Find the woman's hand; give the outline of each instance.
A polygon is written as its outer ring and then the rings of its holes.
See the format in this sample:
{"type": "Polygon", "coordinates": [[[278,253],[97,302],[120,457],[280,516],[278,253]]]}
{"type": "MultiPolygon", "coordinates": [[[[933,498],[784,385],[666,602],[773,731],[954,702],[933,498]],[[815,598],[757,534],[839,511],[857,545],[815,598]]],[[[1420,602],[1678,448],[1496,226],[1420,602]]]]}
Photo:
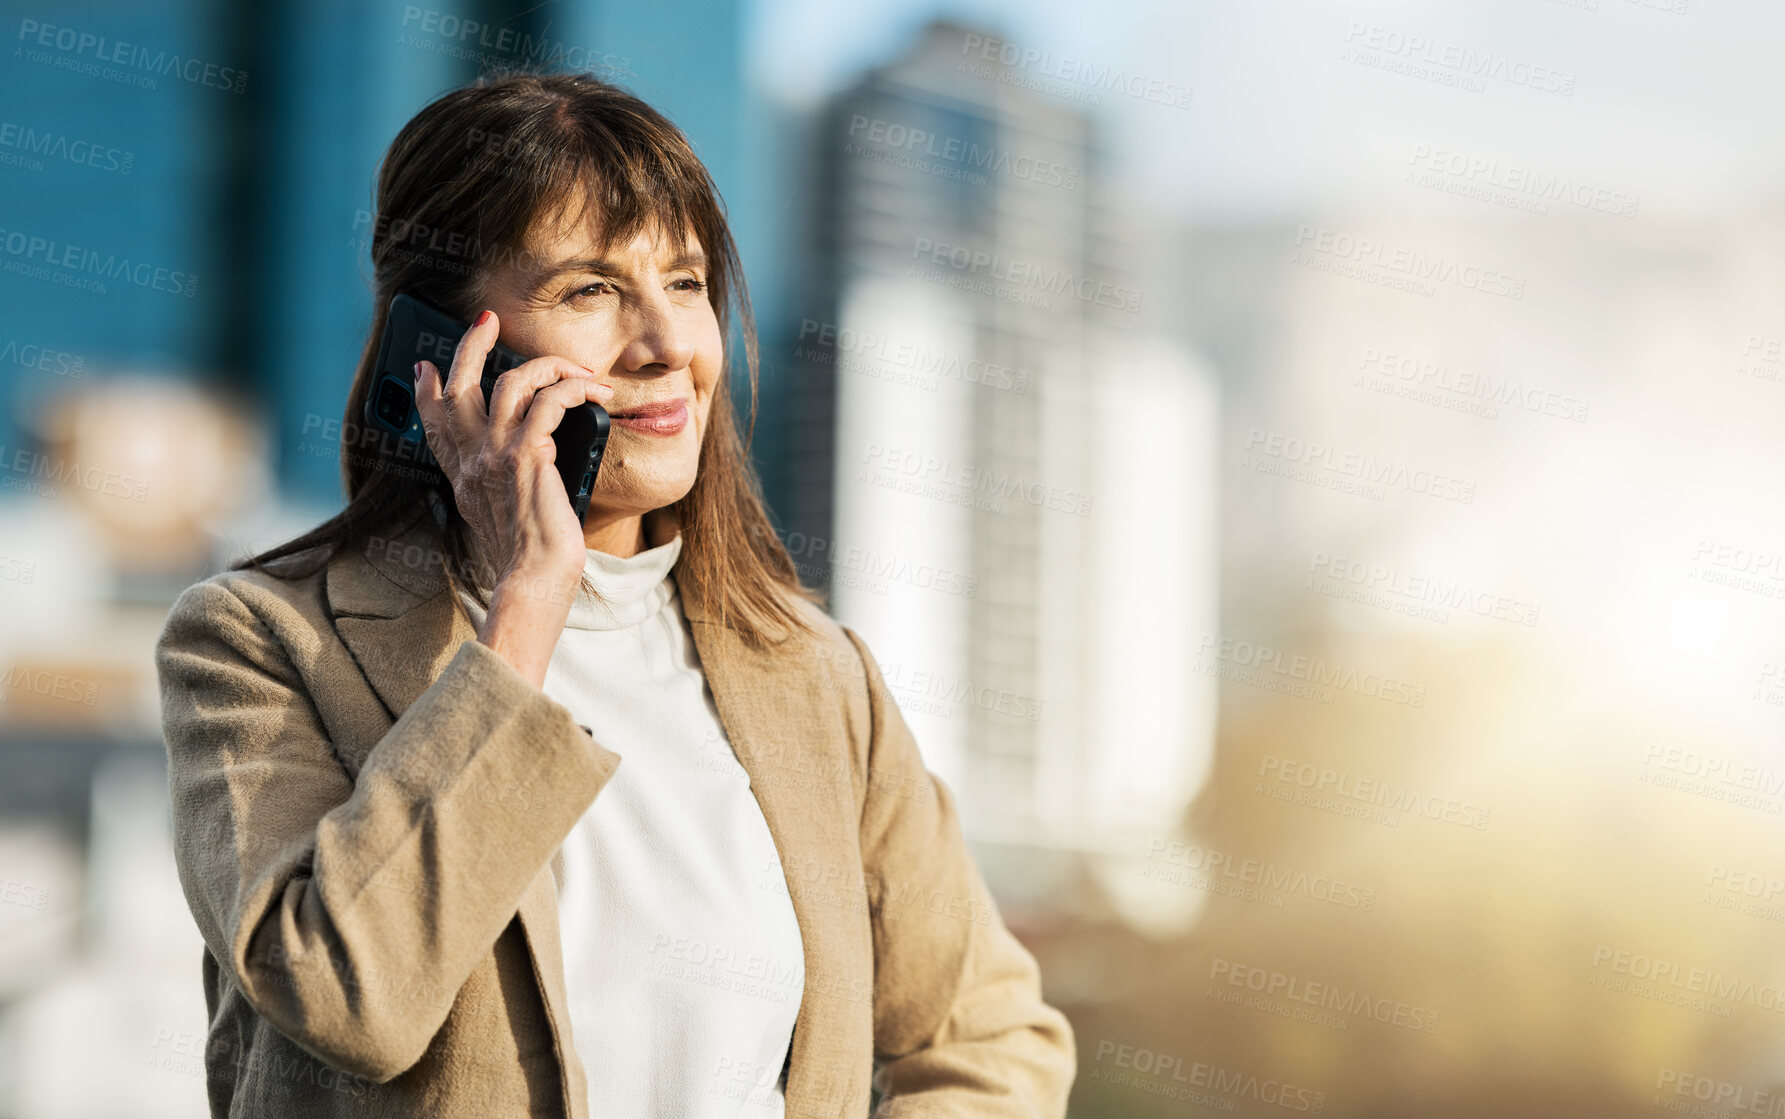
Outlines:
{"type": "Polygon", "coordinates": [[[478,576],[492,581],[491,607],[479,636],[541,687],[546,663],[561,631],[585,564],[584,533],[556,468],[553,432],[567,411],[589,401],[607,404],[615,393],[589,369],[555,355],[536,358],[498,375],[486,410],[481,387],[482,368],[499,332],[499,320],[486,310],[460,340],[443,385],[437,368],[426,360],[417,364],[416,402],[429,446],[451,484],[458,509],[490,570],[478,576]]]}

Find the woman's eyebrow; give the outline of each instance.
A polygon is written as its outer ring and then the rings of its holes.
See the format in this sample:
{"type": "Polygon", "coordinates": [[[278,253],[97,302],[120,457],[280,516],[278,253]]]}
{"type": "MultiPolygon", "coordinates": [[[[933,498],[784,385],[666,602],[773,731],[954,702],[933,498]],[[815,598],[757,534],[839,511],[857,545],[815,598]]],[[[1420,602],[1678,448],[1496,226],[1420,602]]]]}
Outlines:
{"type": "MultiPolygon", "coordinates": [[[[622,273],[624,269],[614,261],[604,259],[580,258],[560,262],[544,267],[535,273],[534,283],[543,284],[567,274],[590,273],[609,275],[622,273]]],[[[669,262],[665,271],[673,271],[685,268],[705,268],[707,261],[703,251],[695,250],[679,254],[669,262]]]]}

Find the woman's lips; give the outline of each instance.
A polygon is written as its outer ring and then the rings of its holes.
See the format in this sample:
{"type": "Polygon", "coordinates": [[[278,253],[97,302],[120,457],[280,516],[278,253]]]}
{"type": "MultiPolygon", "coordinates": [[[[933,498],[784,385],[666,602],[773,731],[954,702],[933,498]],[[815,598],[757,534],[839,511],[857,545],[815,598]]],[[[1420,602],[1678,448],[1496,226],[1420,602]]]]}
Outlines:
{"type": "Polygon", "coordinates": [[[688,423],[688,412],[685,402],[677,402],[673,409],[669,410],[629,416],[610,415],[610,423],[645,434],[660,435],[673,435],[681,431],[688,423]]]}

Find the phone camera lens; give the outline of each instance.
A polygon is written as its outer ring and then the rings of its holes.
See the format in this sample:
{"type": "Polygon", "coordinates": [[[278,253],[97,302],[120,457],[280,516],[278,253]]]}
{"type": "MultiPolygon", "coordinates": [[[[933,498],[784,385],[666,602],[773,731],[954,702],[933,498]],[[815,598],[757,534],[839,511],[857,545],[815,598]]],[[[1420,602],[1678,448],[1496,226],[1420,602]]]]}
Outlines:
{"type": "Polygon", "coordinates": [[[387,377],[380,383],[375,400],[375,412],[378,417],[393,428],[404,429],[408,426],[412,398],[409,391],[396,379],[387,377]]]}

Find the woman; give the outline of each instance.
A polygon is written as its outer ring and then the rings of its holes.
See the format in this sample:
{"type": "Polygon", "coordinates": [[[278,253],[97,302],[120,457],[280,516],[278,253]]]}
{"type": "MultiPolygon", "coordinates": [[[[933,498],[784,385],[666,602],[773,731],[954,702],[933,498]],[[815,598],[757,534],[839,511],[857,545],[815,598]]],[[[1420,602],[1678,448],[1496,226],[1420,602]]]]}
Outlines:
{"type": "Polygon", "coordinates": [[[373,256],[376,316],[344,412],[356,434],[389,299],[406,291],[472,322],[446,369],[418,364],[415,393],[433,463],[374,433],[343,440],[347,508],[312,532],[188,588],[175,603],[157,647],[180,878],[204,942],[211,1113],[221,1115],[862,1116],[878,1091],[889,1114],[1060,1116],[1076,1066],[1070,1026],[1041,996],[1036,961],[1007,931],[963,842],[950,792],[931,778],[867,648],[814,604],[769,523],[731,411],[724,348],[733,304],[740,309],[752,402],[757,370],[743,277],[714,185],[675,126],[630,94],[585,75],[514,74],[448,93],[422,110],[393,141],[379,175],[373,256]],[[587,400],[608,408],[614,424],[587,517],[579,523],[553,464],[556,422],[587,400]],[[496,339],[534,358],[499,378],[486,409],[477,374],[496,339]]]}

